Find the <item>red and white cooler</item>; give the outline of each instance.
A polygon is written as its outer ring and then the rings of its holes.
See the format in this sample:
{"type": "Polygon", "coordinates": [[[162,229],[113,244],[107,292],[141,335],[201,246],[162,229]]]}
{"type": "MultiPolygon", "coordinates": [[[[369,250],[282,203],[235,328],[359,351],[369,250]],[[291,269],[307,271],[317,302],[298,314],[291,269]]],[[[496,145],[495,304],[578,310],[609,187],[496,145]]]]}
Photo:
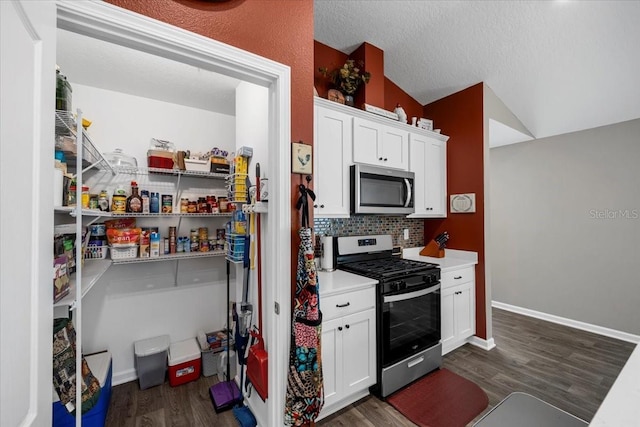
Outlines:
{"type": "Polygon", "coordinates": [[[170,344],[168,357],[169,371],[169,381],[171,386],[177,386],[198,379],[201,373],[201,351],[195,338],[191,338],[186,340],[170,344]]]}

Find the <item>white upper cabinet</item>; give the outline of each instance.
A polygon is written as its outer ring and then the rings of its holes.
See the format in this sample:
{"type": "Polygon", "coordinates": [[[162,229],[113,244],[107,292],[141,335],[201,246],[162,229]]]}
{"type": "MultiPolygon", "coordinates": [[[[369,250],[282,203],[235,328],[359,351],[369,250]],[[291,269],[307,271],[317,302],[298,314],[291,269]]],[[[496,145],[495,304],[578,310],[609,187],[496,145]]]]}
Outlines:
{"type": "Polygon", "coordinates": [[[357,163],[361,163],[378,166],[406,170],[408,170],[409,162],[409,152],[408,147],[409,132],[405,130],[356,117],[353,120],[353,161],[357,163]]]}
{"type": "Polygon", "coordinates": [[[447,136],[414,127],[383,117],[321,98],[315,96],[314,101],[315,112],[314,121],[314,190],[317,196],[314,206],[314,217],[350,217],[350,166],[356,163],[414,172],[415,213],[409,216],[418,218],[439,217],[446,217],[446,148],[447,136]]]}
{"type": "Polygon", "coordinates": [[[350,188],[349,167],[352,162],[351,155],[352,117],[344,113],[320,106],[315,106],[314,133],[314,191],[316,195],[314,206],[314,217],[349,217],[350,203],[350,188]]]}
{"type": "Polygon", "coordinates": [[[415,213],[409,217],[447,217],[446,200],[447,194],[446,171],[446,142],[423,134],[411,133],[409,144],[410,159],[409,164],[409,170],[415,173],[415,213]]]}

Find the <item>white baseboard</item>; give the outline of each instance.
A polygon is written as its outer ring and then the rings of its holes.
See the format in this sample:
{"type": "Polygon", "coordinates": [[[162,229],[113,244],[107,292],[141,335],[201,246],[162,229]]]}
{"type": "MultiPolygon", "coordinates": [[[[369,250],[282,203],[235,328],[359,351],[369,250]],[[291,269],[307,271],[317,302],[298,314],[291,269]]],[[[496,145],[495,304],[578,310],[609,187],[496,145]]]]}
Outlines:
{"type": "Polygon", "coordinates": [[[483,339],[476,336],[473,336],[468,339],[468,343],[475,346],[483,349],[488,351],[496,347],[496,346],[495,342],[493,338],[488,339],[483,339]]]}
{"type": "Polygon", "coordinates": [[[509,311],[527,316],[536,318],[570,327],[629,342],[637,344],[640,343],[640,336],[600,326],[587,323],[566,318],[533,310],[500,302],[496,301],[492,301],[492,307],[509,311]]]}
{"type": "Polygon", "coordinates": [[[114,386],[126,383],[132,381],[137,380],[137,375],[135,369],[131,369],[125,371],[119,372],[115,372],[112,377],[112,385],[114,386]]]}
{"type": "Polygon", "coordinates": [[[369,395],[369,389],[367,388],[349,396],[342,400],[333,404],[333,405],[323,407],[319,415],[315,421],[319,421],[324,418],[365,397],[369,395]]]}

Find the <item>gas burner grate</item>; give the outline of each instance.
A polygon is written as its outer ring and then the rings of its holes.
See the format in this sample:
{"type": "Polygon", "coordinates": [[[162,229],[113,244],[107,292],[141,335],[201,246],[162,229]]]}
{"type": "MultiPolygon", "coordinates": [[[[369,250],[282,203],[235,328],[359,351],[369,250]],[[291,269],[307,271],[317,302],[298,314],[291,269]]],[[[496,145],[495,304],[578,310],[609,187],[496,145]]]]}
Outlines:
{"type": "Polygon", "coordinates": [[[385,258],[383,259],[367,260],[347,263],[340,266],[342,269],[367,276],[378,277],[389,277],[425,271],[439,267],[435,264],[427,263],[398,258],[385,258]]]}

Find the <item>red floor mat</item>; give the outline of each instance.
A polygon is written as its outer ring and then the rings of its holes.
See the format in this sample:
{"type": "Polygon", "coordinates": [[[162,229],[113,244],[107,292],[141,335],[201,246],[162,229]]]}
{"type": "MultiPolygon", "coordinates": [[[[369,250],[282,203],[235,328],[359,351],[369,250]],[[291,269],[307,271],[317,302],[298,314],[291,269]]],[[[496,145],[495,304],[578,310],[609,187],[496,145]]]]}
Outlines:
{"type": "Polygon", "coordinates": [[[443,368],[429,374],[405,388],[393,394],[387,398],[387,402],[415,424],[424,427],[464,427],[485,409],[488,404],[488,398],[485,392],[474,383],[446,369],[443,368]]]}

